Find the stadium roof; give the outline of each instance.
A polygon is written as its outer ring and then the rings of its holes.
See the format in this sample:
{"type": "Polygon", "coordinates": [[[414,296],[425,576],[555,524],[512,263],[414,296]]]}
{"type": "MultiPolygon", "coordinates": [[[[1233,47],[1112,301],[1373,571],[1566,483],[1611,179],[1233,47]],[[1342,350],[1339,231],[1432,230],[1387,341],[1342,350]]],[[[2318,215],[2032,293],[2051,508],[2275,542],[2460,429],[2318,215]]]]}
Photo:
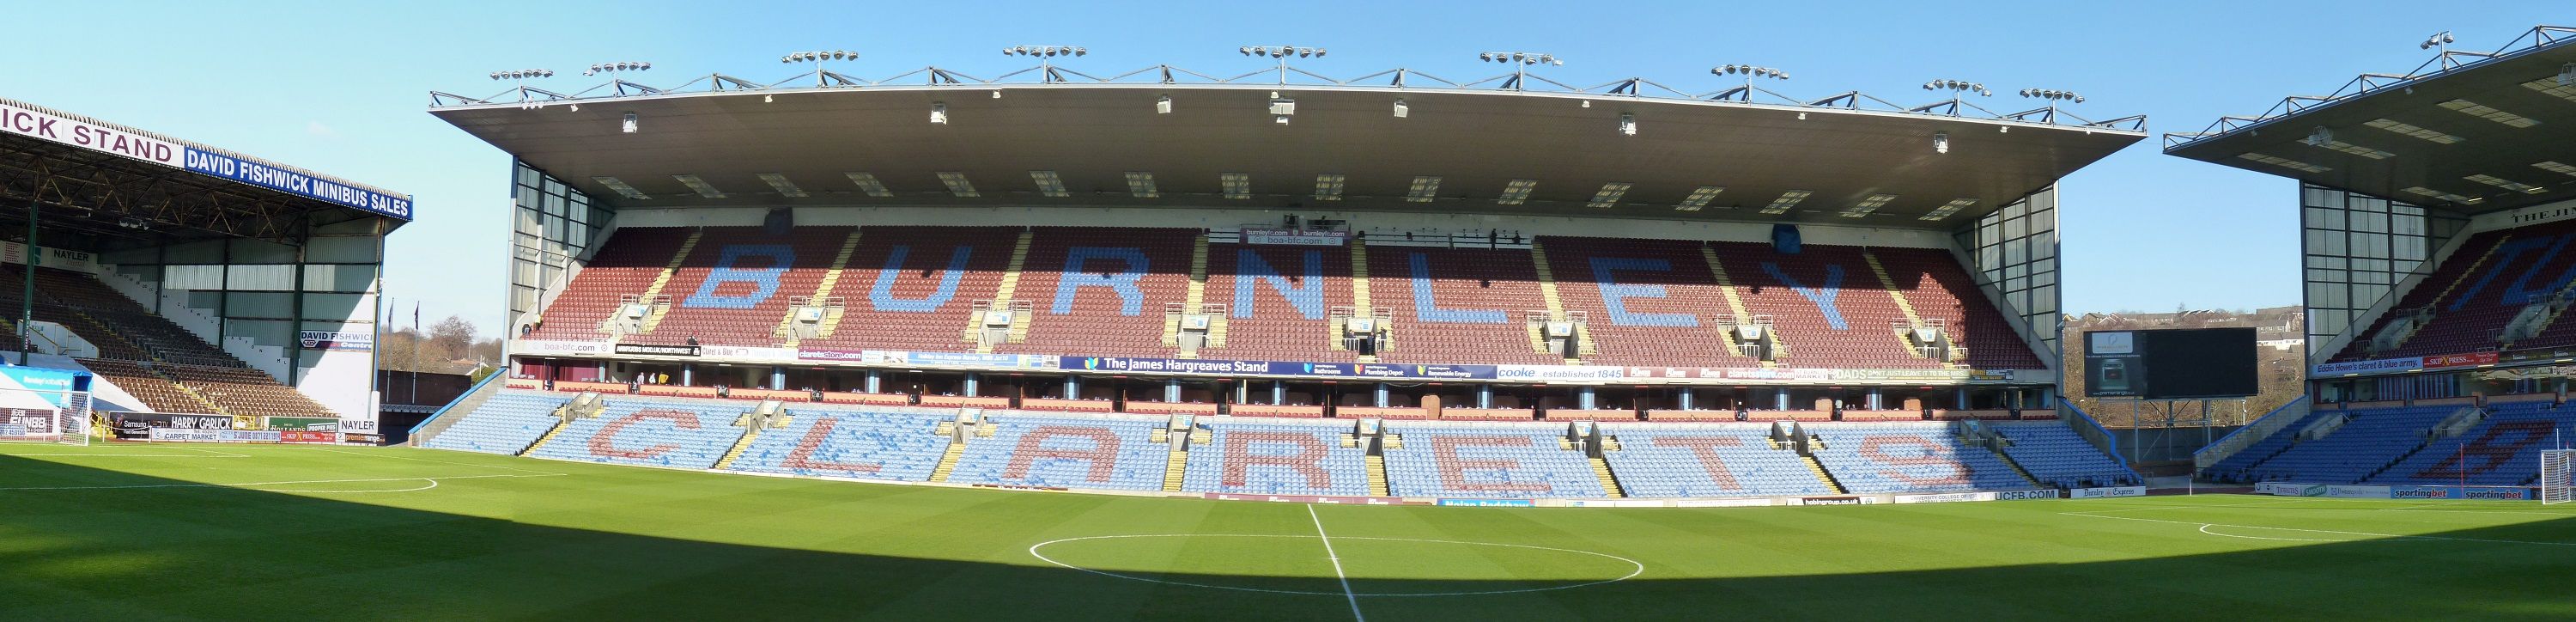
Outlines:
{"type": "Polygon", "coordinates": [[[1028,82],[978,79],[934,68],[871,83],[819,71],[768,86],[718,74],[666,90],[618,80],[572,95],[521,87],[482,100],[434,92],[432,113],[529,163],[620,207],[924,205],[1039,205],[1423,211],[1823,222],[1945,229],[2027,195],[2144,137],[2141,117],[2090,123],[2051,107],[2001,116],[1953,99],[1908,108],[1855,92],[1806,103],[1751,86],[1692,96],[1637,78],[1593,87],[1519,88],[1544,78],[1514,74],[1461,85],[1401,69],[1372,75],[1388,82],[1214,79],[1163,66],[1103,80],[1050,65],[1028,82]],[[1785,197],[1806,197],[1785,214],[1761,213],[1785,197]],[[1936,152],[1935,135],[1947,133],[1948,153],[1936,152]],[[622,131],[631,112],[636,131],[622,131]]]}
{"type": "MultiPolygon", "coordinates": [[[[411,197],[168,137],[0,98],[0,206],[0,232],[23,231],[32,205],[37,204],[40,228],[80,236],[75,242],[96,249],[116,247],[115,240],[161,241],[223,237],[246,237],[283,240],[300,237],[303,225],[322,225],[366,218],[385,218],[397,225],[411,219],[411,197]]],[[[64,246],[67,242],[51,237],[45,245],[64,246]]]]}
{"type": "Polygon", "coordinates": [[[2328,96],[2291,96],[2255,117],[2223,117],[2202,132],[2166,135],[2166,153],[2427,206],[2481,213],[2576,199],[2576,154],[2564,146],[2576,136],[2576,44],[2576,29],[2539,26],[2493,53],[2449,50],[2447,32],[2427,42],[2427,49],[2442,47],[2434,59],[2406,74],[2363,74],[2328,96]]]}

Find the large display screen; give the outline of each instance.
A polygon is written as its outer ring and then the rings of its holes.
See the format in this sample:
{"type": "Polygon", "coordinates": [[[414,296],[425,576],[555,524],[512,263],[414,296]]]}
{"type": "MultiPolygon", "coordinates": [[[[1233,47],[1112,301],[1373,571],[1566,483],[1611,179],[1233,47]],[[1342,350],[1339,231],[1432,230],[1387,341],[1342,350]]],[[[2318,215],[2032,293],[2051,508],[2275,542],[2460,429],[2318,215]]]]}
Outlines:
{"type": "Polygon", "coordinates": [[[2146,399],[2221,399],[2250,397],[2257,392],[2256,334],[2254,328],[2094,331],[2083,336],[2087,397],[2132,397],[2146,399]]]}

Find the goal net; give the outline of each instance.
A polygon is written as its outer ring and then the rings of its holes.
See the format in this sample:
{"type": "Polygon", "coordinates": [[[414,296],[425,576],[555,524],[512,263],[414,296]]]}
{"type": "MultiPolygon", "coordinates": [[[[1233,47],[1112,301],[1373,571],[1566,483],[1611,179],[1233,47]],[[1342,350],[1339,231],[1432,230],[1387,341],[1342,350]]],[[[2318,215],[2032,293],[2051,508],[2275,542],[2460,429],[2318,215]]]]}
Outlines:
{"type": "Polygon", "coordinates": [[[2576,471],[2571,471],[2571,463],[2576,463],[2576,450],[2568,449],[2543,450],[2540,456],[2539,487],[2541,501],[2545,504],[2565,503],[2571,500],[2571,488],[2576,488],[2576,471]]]}
{"type": "Polygon", "coordinates": [[[54,443],[86,446],[91,442],[91,413],[89,395],[83,392],[49,391],[18,388],[0,388],[0,443],[54,443]]]}

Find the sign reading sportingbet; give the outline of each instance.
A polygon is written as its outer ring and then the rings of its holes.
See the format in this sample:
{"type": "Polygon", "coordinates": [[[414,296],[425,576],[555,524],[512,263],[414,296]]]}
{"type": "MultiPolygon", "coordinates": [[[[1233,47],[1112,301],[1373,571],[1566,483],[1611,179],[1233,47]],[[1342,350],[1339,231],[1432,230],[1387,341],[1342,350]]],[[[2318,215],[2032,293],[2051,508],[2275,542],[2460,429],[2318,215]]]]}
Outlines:
{"type": "Polygon", "coordinates": [[[411,197],[392,195],[250,159],[233,156],[80,119],[50,113],[8,100],[0,100],[0,131],[205,174],[405,220],[411,220],[411,197]]]}

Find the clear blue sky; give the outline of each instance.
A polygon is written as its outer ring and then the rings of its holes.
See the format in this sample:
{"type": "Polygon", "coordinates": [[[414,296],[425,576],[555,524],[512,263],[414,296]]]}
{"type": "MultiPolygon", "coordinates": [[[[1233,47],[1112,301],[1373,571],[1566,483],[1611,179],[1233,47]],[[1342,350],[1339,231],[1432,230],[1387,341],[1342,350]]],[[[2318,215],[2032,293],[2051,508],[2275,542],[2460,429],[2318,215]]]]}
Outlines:
{"type": "MultiPolygon", "coordinates": [[[[1858,89],[1901,103],[1930,100],[1918,84],[1937,77],[1983,81],[1999,94],[1985,106],[2008,111],[2027,103],[2008,93],[2029,87],[2075,90],[2090,100],[2070,110],[2093,119],[2147,113],[2153,132],[2197,131],[2221,114],[2257,114],[2286,94],[2326,94],[2357,73],[2408,71],[2429,56],[2414,45],[2435,30],[2456,30],[2462,49],[2491,50],[2535,23],[2576,23],[2565,2],[2312,1],[2103,3],[1955,2],[1247,2],[795,3],[633,1],[598,3],[455,1],[400,3],[25,2],[11,9],[9,67],[0,73],[0,94],[415,194],[418,219],[391,238],[386,290],[405,307],[420,299],[429,318],[462,315],[493,333],[501,323],[508,207],[506,155],[425,114],[430,89],[482,96],[502,89],[485,75],[503,69],[552,68],[566,75],[539,84],[577,89],[579,68],[602,61],[652,61],[643,83],[673,84],[714,71],[771,80],[792,74],[775,59],[796,49],[855,49],[865,56],[841,71],[878,78],[934,64],[989,77],[1024,65],[996,52],[1013,44],[1084,45],[1092,52],[1066,66],[1113,74],[1162,62],[1228,76],[1262,66],[1234,53],[1241,44],[1314,45],[1333,53],[1299,66],[1346,78],[1402,65],[1456,80],[1495,72],[1473,58],[1481,50],[1546,51],[1569,59],[1546,74],[1580,86],[1636,75],[1697,90],[1720,84],[1706,68],[1734,62],[1783,67],[1795,78],[1774,90],[1809,98],[1858,89]]],[[[2152,138],[2064,180],[2065,308],[2073,312],[2298,304],[2294,182],[2161,155],[2152,138]]]]}

